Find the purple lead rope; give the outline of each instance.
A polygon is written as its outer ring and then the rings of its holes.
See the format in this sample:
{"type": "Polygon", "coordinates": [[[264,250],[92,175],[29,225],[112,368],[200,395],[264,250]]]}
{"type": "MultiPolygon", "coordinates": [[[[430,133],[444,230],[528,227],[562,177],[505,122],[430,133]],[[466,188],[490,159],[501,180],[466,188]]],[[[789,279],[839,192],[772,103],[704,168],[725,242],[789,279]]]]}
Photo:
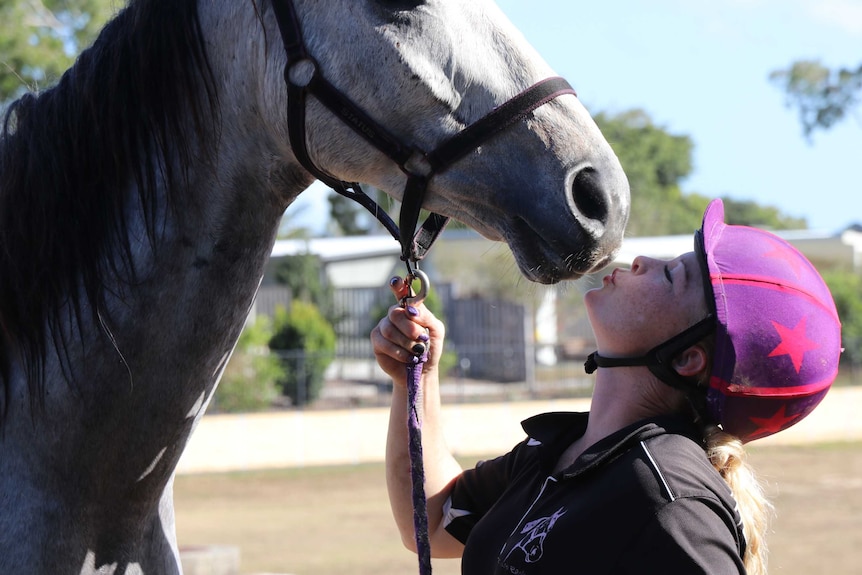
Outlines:
{"type": "MultiPolygon", "coordinates": [[[[407,365],[407,380],[408,402],[407,407],[408,449],[411,466],[412,494],[412,501],[414,513],[414,528],[420,575],[431,575],[431,558],[428,525],[427,503],[425,493],[425,477],[421,434],[422,420],[420,414],[422,407],[421,377],[424,365],[428,358],[428,345],[418,342],[413,349],[415,363],[407,365]]],[[[401,305],[408,309],[411,305],[419,305],[427,296],[429,285],[428,277],[425,273],[408,265],[408,275],[404,279],[410,291],[411,295],[402,299],[401,305]],[[413,296],[411,286],[414,281],[419,281],[419,292],[413,296]]]]}
{"type": "Polygon", "coordinates": [[[417,363],[407,366],[408,416],[409,453],[411,462],[412,500],[414,512],[414,527],[420,575],[430,575],[432,571],[431,567],[430,546],[428,527],[427,505],[424,484],[425,480],[421,434],[421,419],[419,412],[422,400],[421,379],[423,365],[427,359],[427,351],[417,357],[417,363]]]}

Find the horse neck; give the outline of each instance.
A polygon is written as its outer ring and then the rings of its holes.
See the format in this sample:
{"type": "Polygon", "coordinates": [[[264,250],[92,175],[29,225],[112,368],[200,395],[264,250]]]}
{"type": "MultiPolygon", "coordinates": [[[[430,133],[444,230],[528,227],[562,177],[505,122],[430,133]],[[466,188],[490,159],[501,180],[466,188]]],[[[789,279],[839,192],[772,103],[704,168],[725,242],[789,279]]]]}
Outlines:
{"type": "MultiPolygon", "coordinates": [[[[313,181],[286,152],[285,113],[286,99],[280,74],[265,73],[269,61],[284,61],[276,30],[266,31],[270,40],[264,43],[262,26],[250,2],[202,3],[200,17],[217,97],[213,129],[200,134],[190,128],[188,148],[201,150],[202,161],[187,167],[186,187],[158,205],[167,206],[161,215],[164,223],[155,242],[138,242],[134,265],[147,278],[131,291],[118,284],[115,292],[123,294],[108,312],[113,321],[108,325],[129,365],[132,379],[149,378],[156,397],[161,386],[186,410],[199,405],[202,394],[207,398],[245,321],[271,251],[277,227],[285,208],[313,181]],[[129,352],[123,349],[122,334],[131,334],[132,343],[129,352]],[[174,359],[168,373],[158,357],[174,359]],[[197,383],[173,386],[169,380],[197,383]],[[143,354],[135,366],[131,355],[143,354]]],[[[131,221],[131,234],[141,236],[142,221],[131,221]]]]}
{"type": "MultiPolygon", "coordinates": [[[[30,484],[71,508],[54,519],[74,521],[74,526],[63,526],[47,521],[32,529],[92,535],[80,544],[96,551],[96,566],[101,558],[129,552],[160,565],[175,546],[170,492],[165,490],[191,433],[203,414],[247,316],[266,263],[285,204],[285,195],[274,196],[269,176],[281,170],[262,159],[273,155],[248,144],[242,148],[221,144],[210,166],[192,167],[188,175],[189,187],[174,195],[160,216],[159,233],[151,240],[145,238],[138,212],[129,215],[130,242],[133,246],[134,281],[119,281],[106,287],[100,325],[82,318],[79,341],[70,347],[75,371],[73,385],[62,375],[57,355],[52,353],[47,368],[49,391],[42,414],[30,414],[35,424],[23,420],[21,413],[11,409],[0,456],[6,469],[0,473],[0,488],[25,492],[30,484]],[[145,541],[138,540],[142,524],[152,528],[159,537],[145,541]]],[[[224,113],[223,133],[230,133],[233,119],[224,113]]],[[[63,544],[77,545],[77,536],[64,539],[63,544]]]]}
{"type": "MultiPolygon", "coordinates": [[[[26,399],[12,403],[6,424],[7,440],[3,446],[4,461],[34,461],[28,454],[44,450],[55,455],[38,459],[62,470],[69,486],[62,491],[80,489],[79,501],[93,500],[125,508],[140,503],[140,513],[151,512],[177,462],[188,437],[204,411],[247,316],[268,258],[282,212],[292,199],[311,182],[309,176],[287,161],[265,118],[271,113],[259,107],[263,88],[249,88],[249,99],[240,100],[241,93],[225,88],[229,84],[260,85],[259,79],[238,76],[252,73],[253,68],[230,68],[226,62],[245,55],[219,53],[216,48],[210,55],[218,96],[212,129],[184,131],[186,149],[200,150],[201,161],[178,167],[185,185],[168,193],[167,184],[157,186],[156,213],[144,214],[133,183],[123,193],[129,194],[126,229],[134,277],[108,278],[97,316],[85,314],[65,330],[72,335],[67,351],[71,373],[65,373],[60,350],[49,350],[46,368],[46,396],[42,415],[30,412],[26,399]],[[41,429],[38,438],[31,438],[34,425],[41,429]]],[[[20,370],[11,384],[17,394],[27,386],[20,370]]],[[[204,30],[227,30],[231,27],[215,28],[203,21],[204,30]]],[[[129,513],[125,520],[134,524],[138,513],[129,513]]],[[[166,158],[176,157],[169,142],[166,158]]],[[[207,49],[219,43],[211,38],[207,49]]],[[[80,302],[86,310],[92,302],[80,302]]]]}
{"type": "MultiPolygon", "coordinates": [[[[133,265],[140,279],[131,287],[121,284],[106,292],[120,295],[107,301],[106,323],[117,348],[107,356],[122,354],[129,383],[141,397],[129,401],[157,406],[165,428],[182,426],[197,420],[203,412],[245,322],[264,271],[284,209],[309,182],[307,174],[281,161],[262,125],[256,130],[254,118],[237,113],[234,101],[224,97],[216,116],[221,120],[215,132],[194,145],[214,150],[211,160],[190,168],[187,187],[164,204],[163,225],[155,241],[138,242],[133,265]]],[[[141,222],[132,222],[131,229],[140,229],[141,222]]]]}

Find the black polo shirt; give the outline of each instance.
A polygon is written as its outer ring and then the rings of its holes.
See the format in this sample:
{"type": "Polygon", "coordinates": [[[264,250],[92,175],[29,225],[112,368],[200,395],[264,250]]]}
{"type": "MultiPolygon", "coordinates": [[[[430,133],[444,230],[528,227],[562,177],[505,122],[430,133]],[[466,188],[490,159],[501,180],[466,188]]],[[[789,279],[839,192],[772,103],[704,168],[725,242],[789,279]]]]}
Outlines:
{"type": "Polygon", "coordinates": [[[552,470],[564,450],[585,432],[588,413],[545,413],[521,423],[529,437],[509,453],[468,470],[456,481],[445,511],[446,530],[465,544],[461,568],[464,575],[577,574],[744,574],[741,557],[745,546],[741,523],[730,489],[706,458],[693,425],[675,417],[651,418],[616,432],[586,450],[571,467],[555,475],[552,470]]]}

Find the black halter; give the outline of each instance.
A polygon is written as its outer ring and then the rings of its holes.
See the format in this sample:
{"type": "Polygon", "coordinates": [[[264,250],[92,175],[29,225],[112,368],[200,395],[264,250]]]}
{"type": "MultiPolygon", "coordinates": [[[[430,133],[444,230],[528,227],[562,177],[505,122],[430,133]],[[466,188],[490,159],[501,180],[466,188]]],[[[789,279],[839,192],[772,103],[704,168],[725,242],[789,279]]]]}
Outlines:
{"type": "Polygon", "coordinates": [[[448,221],[447,217],[432,213],[417,232],[416,228],[429,181],[437,173],[444,171],[497,133],[525,117],[537,108],[563,94],[577,94],[564,78],[554,77],[539,82],[493,110],[482,118],[428,152],[400,141],[341,93],[321,75],[317,63],[307,50],[302,39],[301,27],[293,3],[289,0],[271,0],[287,55],[284,74],[288,95],[288,128],[291,147],[299,162],[312,174],[338,193],[359,203],[371,212],[401,244],[403,259],[411,271],[410,263],[421,260],[448,221]],[[394,161],[408,177],[402,200],[399,227],[362,189],[358,183],[339,180],[316,166],[308,154],[305,135],[305,105],[308,94],[313,96],[370,143],[394,161]]]}

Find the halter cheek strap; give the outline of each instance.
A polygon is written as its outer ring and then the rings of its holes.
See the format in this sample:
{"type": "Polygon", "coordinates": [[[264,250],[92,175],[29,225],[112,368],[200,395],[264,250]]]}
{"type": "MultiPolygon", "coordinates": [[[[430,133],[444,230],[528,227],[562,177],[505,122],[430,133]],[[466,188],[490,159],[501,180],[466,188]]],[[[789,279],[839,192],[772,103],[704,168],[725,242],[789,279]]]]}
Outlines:
{"type": "Polygon", "coordinates": [[[716,324],[715,317],[711,314],[677,335],[657,346],[642,356],[614,358],[601,356],[597,351],[590,354],[585,363],[585,370],[588,375],[594,373],[598,367],[612,367],[645,366],[657,377],[662,381],[675,388],[687,390],[692,388],[693,384],[691,380],[680,375],[672,366],[672,361],[676,356],[687,348],[693,345],[714,331],[716,324]]]}

